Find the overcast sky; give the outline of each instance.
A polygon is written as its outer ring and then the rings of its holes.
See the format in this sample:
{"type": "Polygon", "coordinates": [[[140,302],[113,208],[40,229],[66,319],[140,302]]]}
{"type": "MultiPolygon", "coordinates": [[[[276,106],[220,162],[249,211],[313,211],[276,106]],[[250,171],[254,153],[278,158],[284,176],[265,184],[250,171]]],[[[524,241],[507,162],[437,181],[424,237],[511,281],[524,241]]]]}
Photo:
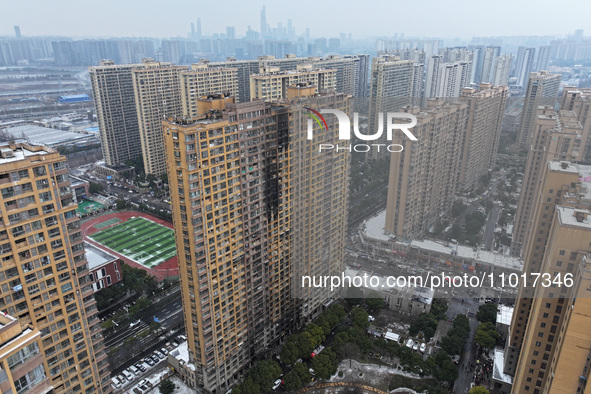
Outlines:
{"type": "Polygon", "coordinates": [[[136,0],[0,0],[0,36],[14,36],[13,25],[20,25],[23,36],[40,35],[56,35],[76,37],[101,37],[120,36],[143,37],[186,37],[192,23],[200,16],[203,34],[224,33],[226,26],[235,26],[237,37],[242,36],[248,25],[259,32],[261,7],[265,3],[267,10],[267,21],[273,28],[281,21],[285,27],[288,18],[292,19],[298,35],[310,27],[312,36],[337,36],[340,32],[352,33],[354,38],[373,36],[392,36],[395,32],[415,37],[468,38],[475,36],[538,35],[567,35],[577,29],[584,29],[586,35],[591,34],[591,0],[562,0],[553,2],[542,0],[404,0],[357,1],[347,0],[308,0],[282,1],[246,0],[240,1],[136,0]]]}

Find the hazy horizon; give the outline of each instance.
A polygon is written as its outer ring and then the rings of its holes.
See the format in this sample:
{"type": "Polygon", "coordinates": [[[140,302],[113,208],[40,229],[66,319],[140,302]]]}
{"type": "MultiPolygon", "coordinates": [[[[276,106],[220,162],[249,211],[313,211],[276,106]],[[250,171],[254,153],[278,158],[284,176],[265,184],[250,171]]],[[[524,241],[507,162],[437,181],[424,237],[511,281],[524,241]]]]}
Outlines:
{"type": "Polygon", "coordinates": [[[518,2],[507,0],[492,1],[475,6],[475,2],[463,0],[401,2],[374,1],[372,5],[351,0],[319,2],[308,0],[280,4],[262,0],[255,0],[248,3],[233,1],[221,3],[172,0],[163,5],[153,0],[105,0],[100,3],[87,4],[65,0],[42,1],[38,0],[22,0],[15,2],[0,0],[0,36],[14,36],[13,25],[19,25],[23,36],[60,36],[76,38],[137,37],[167,38],[172,37],[187,37],[191,24],[201,17],[202,35],[223,34],[227,26],[235,26],[237,39],[242,37],[249,26],[256,31],[260,31],[260,11],[265,4],[267,23],[274,29],[279,22],[285,27],[291,18],[297,36],[302,35],[309,26],[311,37],[337,37],[341,33],[351,33],[354,39],[391,36],[402,33],[407,37],[424,38],[435,37],[445,39],[469,39],[475,36],[565,36],[579,29],[591,32],[591,3],[583,3],[573,0],[566,0],[551,8],[532,0],[518,2]]]}

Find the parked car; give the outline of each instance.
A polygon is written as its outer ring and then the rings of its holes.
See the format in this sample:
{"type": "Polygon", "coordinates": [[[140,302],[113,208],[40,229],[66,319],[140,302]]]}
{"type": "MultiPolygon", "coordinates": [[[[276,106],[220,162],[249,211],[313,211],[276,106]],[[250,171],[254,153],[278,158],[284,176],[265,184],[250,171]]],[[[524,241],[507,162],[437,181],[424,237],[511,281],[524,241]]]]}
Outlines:
{"type": "Polygon", "coordinates": [[[419,349],[419,342],[417,341],[415,342],[414,343],[412,349],[416,351],[417,350],[419,349]]]}
{"type": "Polygon", "coordinates": [[[155,355],[160,359],[164,359],[164,356],[160,351],[156,350],[154,351],[154,355],[155,355]]]}
{"type": "Polygon", "coordinates": [[[116,389],[117,387],[117,389],[121,387],[121,383],[117,377],[114,377],[110,380],[112,380],[112,384],[116,389]]]}
{"type": "Polygon", "coordinates": [[[412,339],[408,339],[406,343],[406,345],[408,348],[412,348],[413,346],[414,341],[412,339]]]}
{"type": "Polygon", "coordinates": [[[158,357],[154,354],[150,356],[154,363],[154,364],[159,363],[160,360],[159,357],[158,357]]]}
{"type": "Polygon", "coordinates": [[[145,366],[144,366],[142,362],[139,362],[135,364],[135,367],[141,371],[141,372],[145,372],[147,370],[145,366]]]}
{"type": "Polygon", "coordinates": [[[421,353],[424,353],[426,349],[426,345],[425,343],[421,343],[420,347],[419,349],[421,353]]]}
{"type": "Polygon", "coordinates": [[[139,369],[132,365],[126,370],[132,373],[136,376],[139,376],[141,372],[139,369]]]}
{"type": "Polygon", "coordinates": [[[273,390],[275,390],[279,388],[281,384],[281,379],[277,379],[274,383],[272,389],[273,390]]]}
{"type": "Polygon", "coordinates": [[[176,339],[171,342],[171,343],[174,348],[178,347],[180,344],[176,339]]]}
{"type": "Polygon", "coordinates": [[[132,382],[134,378],[133,374],[126,370],[125,369],[122,373],[128,381],[132,382]]]}
{"type": "Polygon", "coordinates": [[[160,351],[165,357],[169,352],[166,348],[161,348],[160,351]]]}
{"type": "Polygon", "coordinates": [[[144,363],[145,362],[150,366],[154,366],[155,364],[155,363],[151,357],[147,357],[144,359],[144,363]]]}

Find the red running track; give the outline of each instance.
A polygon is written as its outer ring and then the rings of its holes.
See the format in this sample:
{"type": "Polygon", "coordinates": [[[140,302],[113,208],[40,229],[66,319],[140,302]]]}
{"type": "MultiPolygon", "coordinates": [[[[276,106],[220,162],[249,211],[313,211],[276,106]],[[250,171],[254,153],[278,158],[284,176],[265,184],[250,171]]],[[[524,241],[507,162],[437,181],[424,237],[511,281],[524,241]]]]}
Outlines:
{"type": "Polygon", "coordinates": [[[148,213],[133,211],[124,211],[122,212],[116,212],[90,218],[81,223],[81,227],[85,241],[86,241],[100,248],[105,249],[131,266],[145,270],[151,275],[155,276],[159,281],[169,277],[178,276],[178,260],[176,255],[151,269],[137,263],[109,248],[94,241],[87,237],[101,230],[114,226],[134,217],[142,217],[167,227],[173,229],[173,225],[169,222],[148,213]],[[121,221],[112,225],[97,230],[94,225],[104,222],[113,218],[121,219],[121,221]]]}

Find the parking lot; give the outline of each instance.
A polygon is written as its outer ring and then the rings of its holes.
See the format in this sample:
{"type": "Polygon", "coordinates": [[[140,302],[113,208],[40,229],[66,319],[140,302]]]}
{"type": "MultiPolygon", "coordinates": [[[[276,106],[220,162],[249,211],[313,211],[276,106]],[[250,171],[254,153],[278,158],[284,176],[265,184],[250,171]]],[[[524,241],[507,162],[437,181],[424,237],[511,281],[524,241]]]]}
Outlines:
{"type": "Polygon", "coordinates": [[[167,364],[168,366],[167,358],[169,353],[177,347],[181,342],[186,340],[186,336],[180,335],[156,350],[152,350],[142,355],[140,359],[132,363],[111,379],[111,384],[115,393],[127,393],[142,394],[147,392],[158,385],[161,379],[168,371],[167,364]]]}

